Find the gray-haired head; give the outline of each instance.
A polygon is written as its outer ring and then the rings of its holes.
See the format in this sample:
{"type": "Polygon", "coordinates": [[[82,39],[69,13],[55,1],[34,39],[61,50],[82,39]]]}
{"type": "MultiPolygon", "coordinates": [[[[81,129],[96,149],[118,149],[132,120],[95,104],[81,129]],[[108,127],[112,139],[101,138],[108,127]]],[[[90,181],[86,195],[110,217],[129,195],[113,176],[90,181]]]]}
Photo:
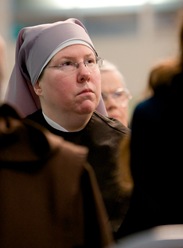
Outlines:
{"type": "Polygon", "coordinates": [[[102,66],[100,68],[101,74],[102,72],[106,72],[110,71],[114,72],[119,75],[119,78],[121,78],[121,82],[123,86],[124,87],[126,88],[127,87],[124,76],[122,74],[118,68],[115,64],[107,60],[103,60],[102,66]]]}

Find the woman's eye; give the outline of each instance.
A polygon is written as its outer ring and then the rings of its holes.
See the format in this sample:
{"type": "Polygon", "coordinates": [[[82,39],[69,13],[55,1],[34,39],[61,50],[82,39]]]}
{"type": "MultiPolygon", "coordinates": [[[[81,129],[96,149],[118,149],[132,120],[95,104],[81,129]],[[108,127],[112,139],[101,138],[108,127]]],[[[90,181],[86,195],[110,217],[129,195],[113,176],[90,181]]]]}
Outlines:
{"type": "Polygon", "coordinates": [[[95,61],[94,59],[88,59],[87,62],[88,64],[92,64],[96,62],[95,61]]]}
{"type": "Polygon", "coordinates": [[[73,62],[69,61],[65,61],[67,62],[62,63],[62,66],[73,66],[73,62]]]}
{"type": "Polygon", "coordinates": [[[122,97],[124,93],[122,92],[116,92],[114,93],[115,97],[122,97]]]}

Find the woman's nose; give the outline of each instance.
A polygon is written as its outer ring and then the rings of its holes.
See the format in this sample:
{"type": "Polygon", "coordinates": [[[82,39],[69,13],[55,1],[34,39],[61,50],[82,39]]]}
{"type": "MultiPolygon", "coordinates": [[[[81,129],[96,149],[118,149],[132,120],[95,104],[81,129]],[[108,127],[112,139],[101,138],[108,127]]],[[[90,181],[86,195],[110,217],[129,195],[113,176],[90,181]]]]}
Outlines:
{"type": "Polygon", "coordinates": [[[90,80],[90,76],[91,74],[89,70],[85,64],[84,63],[80,63],[79,67],[78,68],[78,81],[81,82],[88,81],[90,80]]]}

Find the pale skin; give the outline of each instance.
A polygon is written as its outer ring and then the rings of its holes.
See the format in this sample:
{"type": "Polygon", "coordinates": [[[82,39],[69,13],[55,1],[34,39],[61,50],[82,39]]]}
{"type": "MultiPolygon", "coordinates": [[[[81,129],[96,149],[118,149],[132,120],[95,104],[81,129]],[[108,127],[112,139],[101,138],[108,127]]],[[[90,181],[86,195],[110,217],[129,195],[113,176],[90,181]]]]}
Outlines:
{"type": "MultiPolygon", "coordinates": [[[[123,82],[123,78],[122,77],[118,71],[114,71],[110,70],[112,71],[101,71],[101,83],[102,81],[101,88],[102,92],[109,93],[114,92],[116,89],[125,87],[123,82]]],[[[109,118],[110,117],[114,118],[118,120],[126,126],[128,126],[128,103],[125,107],[110,96],[109,96],[107,100],[105,101],[104,101],[109,118]]]]}
{"type": "Polygon", "coordinates": [[[101,78],[100,71],[98,67],[93,70],[91,70],[85,66],[82,62],[90,58],[95,58],[95,54],[93,50],[88,47],[84,45],[72,45],[65,48],[60,51],[53,57],[49,63],[50,66],[60,65],[65,59],[69,59],[77,63],[80,63],[79,67],[73,72],[67,73],[63,71],[59,70],[55,68],[45,68],[43,73],[39,80],[35,83],[34,89],[35,93],[39,96],[43,112],[51,119],[64,128],[69,131],[77,131],[83,129],[86,125],[91,117],[97,106],[99,102],[101,94],[101,78]]]}

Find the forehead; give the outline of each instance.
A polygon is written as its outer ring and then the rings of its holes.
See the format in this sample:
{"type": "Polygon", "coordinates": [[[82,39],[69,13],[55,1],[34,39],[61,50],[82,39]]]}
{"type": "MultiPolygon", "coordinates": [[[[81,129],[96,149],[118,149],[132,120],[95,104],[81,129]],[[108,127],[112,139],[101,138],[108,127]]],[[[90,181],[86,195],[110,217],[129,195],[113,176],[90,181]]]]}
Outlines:
{"type": "Polygon", "coordinates": [[[120,88],[124,88],[125,87],[124,82],[122,77],[118,72],[114,71],[102,71],[101,74],[101,84],[102,90],[107,91],[111,91],[115,90],[120,87],[120,88]]]}
{"type": "Polygon", "coordinates": [[[54,58],[69,57],[73,58],[78,57],[87,56],[91,55],[95,56],[95,54],[93,50],[89,46],[80,44],[73,44],[75,45],[71,45],[67,47],[66,47],[58,52],[54,57],[54,58]]]}

